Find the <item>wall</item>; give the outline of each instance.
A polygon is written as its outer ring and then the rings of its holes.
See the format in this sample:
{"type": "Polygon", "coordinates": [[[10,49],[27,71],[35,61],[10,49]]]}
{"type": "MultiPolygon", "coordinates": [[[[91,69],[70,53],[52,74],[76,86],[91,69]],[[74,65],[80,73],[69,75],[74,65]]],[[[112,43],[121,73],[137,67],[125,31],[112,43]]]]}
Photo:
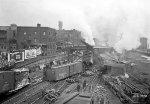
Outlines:
{"type": "Polygon", "coordinates": [[[57,30],[57,42],[61,42],[60,41],[64,43],[65,44],[67,42],[71,43],[71,44],[76,46],[81,44],[83,44],[79,41],[84,39],[82,38],[81,33],[81,32],[74,29],[72,30],[57,30]]]}
{"type": "Polygon", "coordinates": [[[15,50],[17,47],[17,43],[16,39],[17,35],[17,25],[13,24],[10,25],[12,26],[0,26],[0,45],[1,43],[0,47],[0,51],[4,51],[5,52],[12,49],[15,50]]]}
{"type": "Polygon", "coordinates": [[[20,48],[26,48],[30,46],[31,45],[42,44],[44,44],[49,45],[47,46],[49,51],[50,51],[49,54],[56,53],[56,30],[48,27],[41,27],[41,25],[39,24],[37,24],[37,27],[31,27],[19,26],[17,29],[17,39],[19,47],[20,48]],[[27,47],[24,47],[25,46],[27,47]]]}

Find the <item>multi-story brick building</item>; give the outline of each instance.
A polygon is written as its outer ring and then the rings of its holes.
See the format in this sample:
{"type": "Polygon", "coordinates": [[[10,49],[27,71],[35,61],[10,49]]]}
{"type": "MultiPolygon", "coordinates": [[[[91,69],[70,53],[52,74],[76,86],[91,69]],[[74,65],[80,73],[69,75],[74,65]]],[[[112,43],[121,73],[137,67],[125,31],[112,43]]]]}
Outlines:
{"type": "Polygon", "coordinates": [[[74,29],[72,30],[66,30],[62,29],[62,22],[59,22],[59,30],[57,30],[57,42],[59,43],[63,43],[58,45],[70,45],[77,46],[83,44],[79,41],[82,40],[83,40],[83,39],[81,35],[81,32],[74,29]]]}
{"type": "Polygon", "coordinates": [[[3,41],[3,45],[5,46],[2,46],[4,49],[6,44],[6,49],[7,51],[11,49],[21,49],[28,48],[32,45],[36,45],[43,44],[47,45],[48,54],[55,54],[56,52],[56,30],[52,28],[48,27],[41,27],[40,23],[39,25],[38,23],[37,26],[18,26],[14,24],[10,26],[1,26],[0,29],[0,39],[4,40],[3,41]],[[14,44],[15,42],[15,46],[14,44]]]}
{"type": "Polygon", "coordinates": [[[31,45],[41,44],[45,44],[47,45],[48,53],[49,54],[55,54],[56,52],[56,30],[52,28],[48,27],[41,27],[40,23],[39,25],[38,23],[36,27],[24,26],[18,26],[17,29],[17,39],[18,47],[21,48],[26,48],[30,46],[31,45]]]}
{"type": "Polygon", "coordinates": [[[16,50],[17,46],[17,38],[16,40],[17,36],[17,28],[15,24],[11,24],[11,26],[0,26],[0,50],[1,52],[5,52],[9,50],[16,50]]]}

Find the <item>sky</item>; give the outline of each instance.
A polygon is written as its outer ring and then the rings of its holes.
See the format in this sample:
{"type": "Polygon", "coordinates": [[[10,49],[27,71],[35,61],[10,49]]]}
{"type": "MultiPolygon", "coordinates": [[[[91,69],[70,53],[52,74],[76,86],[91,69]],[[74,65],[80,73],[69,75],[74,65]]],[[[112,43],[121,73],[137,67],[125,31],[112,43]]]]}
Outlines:
{"type": "Polygon", "coordinates": [[[97,38],[100,41],[108,41],[109,45],[114,47],[118,52],[122,52],[123,49],[130,50],[135,48],[140,45],[139,41],[139,37],[145,37],[150,38],[150,0],[0,0],[0,25],[3,26],[12,24],[16,24],[20,26],[36,26],[37,23],[39,23],[43,26],[46,26],[58,29],[58,21],[63,21],[63,29],[76,29],[82,31],[82,35],[86,40],[89,44],[94,45],[93,38],[97,38]]]}

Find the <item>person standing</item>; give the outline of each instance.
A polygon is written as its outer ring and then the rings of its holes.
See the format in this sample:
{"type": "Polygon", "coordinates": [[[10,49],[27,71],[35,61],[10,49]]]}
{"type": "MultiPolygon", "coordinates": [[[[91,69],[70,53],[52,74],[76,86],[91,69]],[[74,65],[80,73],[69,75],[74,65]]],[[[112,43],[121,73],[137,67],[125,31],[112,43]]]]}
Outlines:
{"type": "Polygon", "coordinates": [[[92,96],[90,104],[94,104],[94,97],[92,96]]]}
{"type": "Polygon", "coordinates": [[[83,85],[83,91],[86,87],[86,80],[84,80],[83,85]]]}
{"type": "Polygon", "coordinates": [[[77,90],[79,93],[80,89],[80,84],[78,84],[77,86],[77,90]]]}
{"type": "Polygon", "coordinates": [[[146,104],[150,104],[150,88],[148,88],[149,92],[145,100],[146,102],[146,104]]]}

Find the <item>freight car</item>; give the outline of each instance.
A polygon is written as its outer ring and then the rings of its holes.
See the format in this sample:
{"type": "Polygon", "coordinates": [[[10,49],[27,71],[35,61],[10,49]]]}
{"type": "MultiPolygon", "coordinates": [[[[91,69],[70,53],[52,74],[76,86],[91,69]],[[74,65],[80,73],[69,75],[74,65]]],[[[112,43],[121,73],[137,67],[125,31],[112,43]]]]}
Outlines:
{"type": "Polygon", "coordinates": [[[57,66],[53,66],[49,69],[46,70],[45,76],[45,80],[50,81],[57,81],[68,77],[72,76],[76,74],[78,74],[82,72],[83,72],[82,63],[82,61],[78,61],[78,62],[69,63],[62,65],[57,66]]]}
{"type": "Polygon", "coordinates": [[[125,64],[119,63],[105,63],[103,67],[100,71],[102,74],[108,74],[112,76],[120,76],[125,75],[126,71],[126,69],[125,64]]]}
{"type": "Polygon", "coordinates": [[[28,69],[23,68],[21,69],[16,69],[8,71],[0,71],[0,94],[7,92],[8,92],[20,89],[25,86],[29,84],[29,81],[28,76],[29,72],[28,69]]]}

